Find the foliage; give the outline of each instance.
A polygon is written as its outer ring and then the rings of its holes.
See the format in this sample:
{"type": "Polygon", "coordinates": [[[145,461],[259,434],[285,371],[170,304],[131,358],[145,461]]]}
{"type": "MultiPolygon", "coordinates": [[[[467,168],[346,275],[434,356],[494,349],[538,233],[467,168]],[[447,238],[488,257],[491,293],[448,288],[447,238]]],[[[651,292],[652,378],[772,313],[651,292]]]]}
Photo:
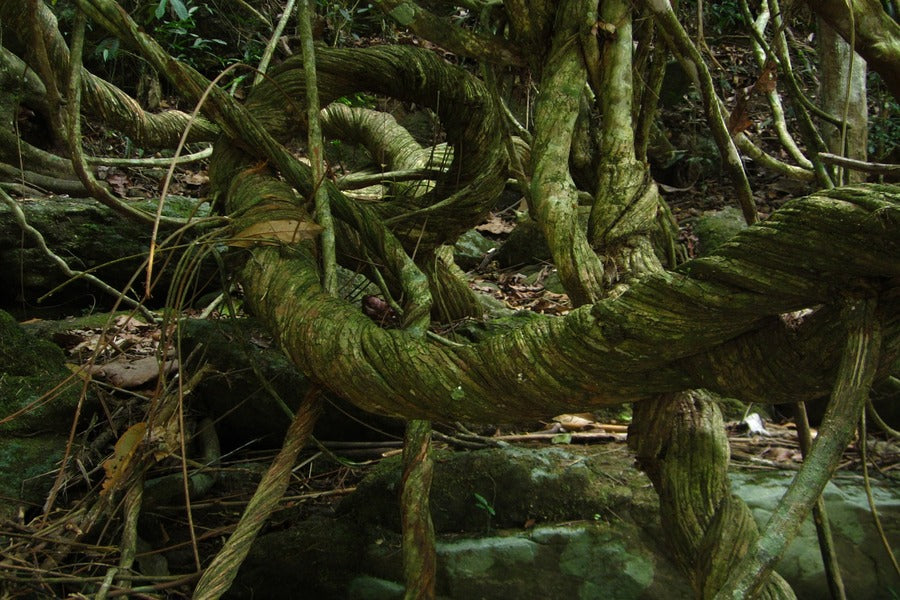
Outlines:
{"type": "MultiPolygon", "coordinates": [[[[136,0],[124,0],[120,2],[146,32],[155,38],[172,55],[207,75],[213,75],[227,65],[236,62],[256,64],[262,54],[263,42],[258,36],[259,24],[236,13],[222,11],[214,0],[153,0],[149,3],[136,0]]],[[[86,66],[98,74],[114,81],[122,79],[122,74],[131,74],[144,62],[121,47],[118,39],[113,36],[106,36],[102,28],[91,27],[90,23],[86,43],[86,66]]],[[[61,24],[71,23],[75,9],[72,0],[58,0],[51,5],[61,24]]],[[[129,88],[127,80],[123,87],[129,88]]]]}
{"type": "Polygon", "coordinates": [[[478,493],[474,493],[475,503],[475,507],[485,512],[487,518],[486,529],[490,531],[491,518],[497,515],[494,507],[485,497],[478,493]]]}
{"type": "Polygon", "coordinates": [[[703,0],[687,0],[679,4],[679,10],[685,24],[696,21],[698,2],[702,3],[702,9],[704,17],[704,24],[713,34],[723,35],[743,32],[743,22],[739,0],[724,0],[713,2],[707,2],[703,0]]]}
{"type": "Polygon", "coordinates": [[[868,135],[868,154],[873,160],[885,162],[895,161],[900,153],[900,105],[894,97],[887,93],[878,75],[870,72],[868,76],[868,87],[870,98],[869,124],[868,135]]]}
{"type": "Polygon", "coordinates": [[[183,0],[164,0],[160,0],[154,13],[157,19],[162,19],[166,12],[166,8],[167,4],[170,4],[172,9],[180,20],[186,20],[191,16],[183,0]]]}
{"type": "Polygon", "coordinates": [[[223,60],[217,52],[216,46],[228,46],[224,40],[217,38],[207,38],[198,31],[198,21],[203,15],[212,16],[216,14],[213,8],[205,2],[195,5],[191,0],[187,0],[187,5],[181,0],[160,0],[154,13],[155,20],[154,37],[175,57],[198,69],[211,62],[222,64],[223,60]],[[174,17],[167,18],[166,6],[169,1],[174,17]]]}
{"type": "Polygon", "coordinates": [[[488,500],[483,496],[475,492],[474,495],[476,502],[475,504],[477,508],[486,512],[491,516],[495,516],[496,512],[494,508],[488,500]]]}
{"type": "Polygon", "coordinates": [[[743,26],[739,2],[736,0],[724,0],[722,1],[705,3],[704,10],[706,14],[706,21],[714,32],[721,34],[731,33],[741,30],[743,26]]]}
{"type": "Polygon", "coordinates": [[[323,32],[328,43],[334,46],[355,45],[361,42],[363,37],[376,36],[385,36],[391,29],[380,11],[374,10],[371,3],[358,0],[341,0],[337,1],[317,0],[317,13],[321,15],[328,32],[323,32]]]}
{"type": "Polygon", "coordinates": [[[356,92],[356,93],[338,98],[336,102],[340,103],[353,108],[359,108],[374,109],[376,106],[375,98],[369,94],[362,92],[356,92]]]}

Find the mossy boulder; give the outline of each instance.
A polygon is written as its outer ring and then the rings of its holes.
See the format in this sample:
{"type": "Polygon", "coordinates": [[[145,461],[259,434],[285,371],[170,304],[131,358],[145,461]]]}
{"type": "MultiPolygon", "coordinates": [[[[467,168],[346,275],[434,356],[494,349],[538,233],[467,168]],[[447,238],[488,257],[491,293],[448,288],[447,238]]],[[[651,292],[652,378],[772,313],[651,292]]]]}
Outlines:
{"type": "Polygon", "coordinates": [[[65,357],[62,350],[53,343],[29,335],[10,314],[0,310],[0,419],[22,412],[0,426],[0,434],[17,434],[28,435],[43,431],[68,432],[80,395],[80,385],[70,385],[54,390],[60,383],[74,375],[65,365],[65,357]]]}
{"type": "MultiPolygon", "coordinates": [[[[30,225],[41,232],[48,246],[65,259],[73,270],[88,270],[117,289],[127,289],[134,273],[140,269],[148,251],[152,230],[152,225],[129,220],[93,200],[62,197],[43,199],[25,199],[20,204],[30,225]]],[[[86,281],[74,279],[55,292],[46,306],[37,302],[38,298],[67,282],[68,278],[58,269],[52,266],[46,255],[28,235],[23,239],[21,230],[10,209],[0,204],[0,279],[6,283],[0,291],[0,306],[12,310],[23,302],[29,303],[28,315],[45,314],[53,317],[78,311],[84,306],[112,305],[114,298],[101,293],[86,281]]],[[[174,267],[185,251],[168,252],[161,249],[158,253],[160,261],[154,274],[160,277],[153,294],[155,298],[164,299],[175,272],[174,267]]],[[[164,216],[184,218],[192,215],[205,216],[210,210],[193,199],[169,195],[163,210],[164,216]]],[[[201,281],[214,280],[214,261],[203,260],[201,281]]],[[[133,206],[154,214],[156,210],[156,201],[133,201],[133,206]]],[[[189,242],[196,233],[187,233],[180,243],[189,242]]],[[[164,229],[159,236],[162,241],[171,229],[164,229]]],[[[138,295],[143,293],[142,284],[138,284],[138,295]]]]}
{"type": "MultiPolygon", "coordinates": [[[[511,447],[463,453],[436,453],[434,457],[435,472],[431,495],[432,516],[436,532],[482,532],[495,528],[514,528],[536,523],[579,519],[596,520],[655,506],[656,499],[643,475],[629,468],[608,453],[567,450],[560,448],[526,449],[511,447]]],[[[399,512],[391,509],[399,502],[401,471],[399,457],[383,461],[341,506],[341,512],[351,512],[365,522],[399,531],[399,512]]]]}
{"type": "Polygon", "coordinates": [[[729,206],[719,210],[706,212],[696,218],[692,225],[692,229],[699,241],[699,256],[707,256],[719,246],[732,238],[747,226],[742,214],[738,208],[729,206]]]}
{"type": "MultiPolygon", "coordinates": [[[[622,444],[582,447],[507,447],[467,452],[436,452],[431,507],[437,533],[437,598],[546,598],[621,599],[690,597],[689,585],[659,545],[658,505],[647,478],[633,467],[629,452],[622,444]]],[[[334,519],[316,517],[258,539],[243,566],[228,598],[291,597],[289,590],[301,589],[315,597],[388,600],[403,598],[398,499],[401,468],[398,457],[383,461],[357,488],[356,492],[342,503],[334,519]]]]}
{"type": "Polygon", "coordinates": [[[65,358],[61,349],[49,342],[31,336],[7,313],[0,310],[0,418],[6,421],[0,425],[0,497],[19,501],[0,503],[0,519],[12,517],[18,510],[19,504],[26,506],[39,506],[52,481],[52,475],[57,469],[67,443],[68,435],[80,396],[81,385],[58,386],[73,374],[65,366],[65,358]]]}

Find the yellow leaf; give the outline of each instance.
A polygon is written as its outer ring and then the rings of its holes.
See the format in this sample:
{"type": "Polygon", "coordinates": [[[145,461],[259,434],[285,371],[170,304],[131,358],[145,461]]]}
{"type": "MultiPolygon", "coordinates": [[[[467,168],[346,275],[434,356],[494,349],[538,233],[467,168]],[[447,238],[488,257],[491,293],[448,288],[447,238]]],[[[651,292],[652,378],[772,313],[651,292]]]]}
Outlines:
{"type": "Polygon", "coordinates": [[[227,244],[236,247],[246,247],[261,244],[275,245],[281,243],[295,243],[299,241],[313,239],[322,231],[322,227],[315,223],[311,222],[292,219],[282,219],[255,223],[236,234],[227,244]]]}
{"type": "Polygon", "coordinates": [[[106,476],[101,489],[101,495],[107,495],[116,487],[121,485],[145,436],[147,423],[139,422],[129,428],[116,442],[113,456],[103,463],[106,476]]]}
{"type": "Polygon", "coordinates": [[[69,370],[76,376],[83,381],[89,381],[91,377],[91,371],[83,366],[69,363],[65,363],[65,367],[69,370]]]}

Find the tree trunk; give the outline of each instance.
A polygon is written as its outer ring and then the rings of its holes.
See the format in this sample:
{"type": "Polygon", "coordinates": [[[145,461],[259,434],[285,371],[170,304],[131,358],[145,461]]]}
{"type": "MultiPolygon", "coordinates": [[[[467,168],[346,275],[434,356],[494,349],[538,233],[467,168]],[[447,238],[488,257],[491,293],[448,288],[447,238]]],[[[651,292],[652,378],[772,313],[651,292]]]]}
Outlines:
{"type": "MultiPolygon", "coordinates": [[[[818,52],[820,63],[820,92],[823,111],[842,117],[846,114],[846,131],[827,123],[823,124],[824,138],[830,152],[853,159],[865,161],[867,157],[868,108],[866,98],[866,63],[834,30],[824,19],[819,18],[818,52]]],[[[841,177],[835,178],[836,185],[865,182],[866,173],[858,171],[844,170],[841,177]]]]}

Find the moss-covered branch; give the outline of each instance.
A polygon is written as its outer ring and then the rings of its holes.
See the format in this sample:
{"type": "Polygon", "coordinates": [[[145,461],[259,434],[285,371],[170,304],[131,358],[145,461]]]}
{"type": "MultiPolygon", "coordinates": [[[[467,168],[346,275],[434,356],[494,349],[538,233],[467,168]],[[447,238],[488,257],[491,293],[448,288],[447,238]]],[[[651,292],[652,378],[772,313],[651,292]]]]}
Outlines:
{"type": "MultiPolygon", "coordinates": [[[[541,319],[514,332],[461,348],[433,345],[397,331],[381,329],[354,306],[321,293],[311,259],[296,251],[258,250],[243,272],[249,305],[277,332],[282,344],[302,371],[367,410],[416,418],[489,420],[517,416],[522,419],[646,398],[654,394],[704,386],[730,395],[762,403],[812,399],[828,393],[839,357],[840,325],[830,308],[837,289],[865,284],[881,288],[900,274],[900,188],[887,186],[847,188],[794,201],[763,223],[750,228],[709,258],[694,260],[679,271],[644,277],[621,296],[578,309],[564,318],[541,319]],[[821,308],[795,329],[789,329],[777,315],[817,305],[821,308]],[[766,365],[791,365],[789,370],[766,365]]],[[[896,351],[900,321],[896,298],[882,302],[885,345],[896,351]]]]}
{"type": "Polygon", "coordinates": [[[560,6],[557,25],[539,85],[542,91],[535,108],[535,135],[531,150],[532,164],[532,177],[529,197],[533,203],[532,210],[547,240],[562,283],[574,304],[579,305],[597,300],[603,287],[603,267],[588,242],[587,234],[577,221],[577,190],[569,172],[569,156],[579,105],[586,84],[586,71],[578,38],[590,25],[589,19],[596,6],[583,0],[569,0],[560,6]]]}
{"type": "Polygon", "coordinates": [[[421,7],[415,2],[403,0],[377,0],[375,4],[401,25],[412,29],[416,34],[441,46],[446,49],[459,55],[488,62],[520,66],[524,64],[523,58],[516,47],[506,39],[482,34],[468,30],[445,21],[429,11],[421,7]]]}
{"type": "Polygon", "coordinates": [[[849,43],[852,38],[855,42],[854,50],[866,60],[869,68],[878,72],[895,98],[900,99],[900,25],[882,7],[878,0],[807,0],[808,7],[819,15],[849,43]],[[852,9],[852,17],[848,8],[852,9]]]}

